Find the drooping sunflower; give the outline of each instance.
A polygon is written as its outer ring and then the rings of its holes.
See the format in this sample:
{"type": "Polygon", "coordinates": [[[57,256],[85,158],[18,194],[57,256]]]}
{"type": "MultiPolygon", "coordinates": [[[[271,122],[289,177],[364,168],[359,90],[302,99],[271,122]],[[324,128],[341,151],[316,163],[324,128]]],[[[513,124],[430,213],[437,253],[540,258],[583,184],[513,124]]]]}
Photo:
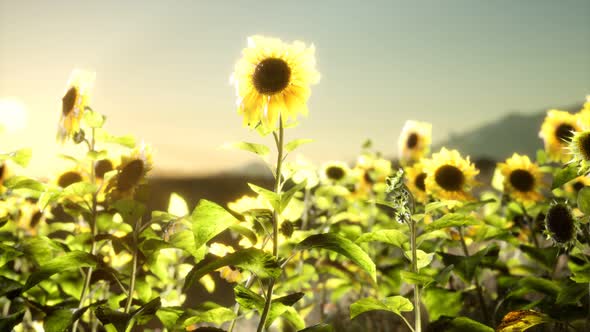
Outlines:
{"type": "Polygon", "coordinates": [[[402,130],[398,142],[398,150],[400,162],[404,164],[418,161],[430,152],[432,126],[430,123],[407,120],[402,130]]]}
{"type": "Polygon", "coordinates": [[[113,161],[109,159],[103,159],[96,161],[94,164],[94,168],[95,176],[97,180],[103,180],[105,176],[105,174],[115,169],[115,165],[113,161]]]}
{"type": "Polygon", "coordinates": [[[411,192],[417,202],[424,203],[428,202],[428,196],[426,192],[425,181],[427,175],[424,170],[424,165],[421,163],[416,163],[410,167],[405,168],[406,176],[406,184],[408,188],[411,192]]]}
{"type": "Polygon", "coordinates": [[[349,167],[346,163],[337,161],[331,161],[333,162],[328,162],[323,165],[322,166],[320,174],[320,178],[323,183],[334,184],[341,184],[345,182],[351,171],[349,167]]]}
{"type": "Polygon", "coordinates": [[[62,99],[62,110],[58,126],[57,140],[61,143],[70,138],[80,130],[80,122],[83,116],[85,109],[88,105],[89,101],[90,91],[94,83],[96,73],[76,69],[71,74],[68,82],[66,91],[62,99]]]}
{"type": "Polygon", "coordinates": [[[80,169],[76,167],[65,171],[59,174],[55,180],[55,184],[62,188],[65,188],[75,183],[81,182],[87,180],[87,176],[80,169]]]}
{"type": "Polygon", "coordinates": [[[152,150],[149,145],[143,145],[139,148],[137,148],[128,156],[122,156],[120,165],[117,168],[117,174],[111,178],[107,190],[111,199],[132,198],[135,194],[137,187],[146,182],[146,175],[152,168],[153,163],[152,150]]]}
{"type": "Polygon", "coordinates": [[[498,168],[503,178],[503,191],[515,200],[522,203],[527,203],[541,201],[543,197],[540,191],[542,186],[542,175],[537,164],[531,162],[528,156],[515,153],[503,163],[498,163],[498,168]]]}
{"type": "Polygon", "coordinates": [[[566,162],[570,159],[564,148],[568,146],[572,139],[575,132],[581,130],[578,116],[564,111],[554,110],[549,110],[541,127],[539,134],[539,136],[544,142],[545,149],[550,159],[557,162],[566,162]]]}
{"type": "Polygon", "coordinates": [[[442,148],[439,153],[434,153],[431,158],[423,160],[426,175],[425,184],[426,192],[436,198],[443,200],[455,200],[462,201],[471,200],[472,196],[470,192],[471,188],[476,185],[475,177],[480,171],[469,161],[469,157],[463,159],[457,150],[449,150],[442,148]]]}
{"type": "Polygon", "coordinates": [[[590,130],[587,131],[583,131],[575,132],[567,148],[569,151],[569,163],[577,164],[579,167],[578,174],[587,174],[590,170],[590,130]]]}
{"type": "Polygon", "coordinates": [[[575,231],[575,221],[570,208],[565,204],[559,203],[555,203],[550,206],[545,218],[545,226],[551,238],[558,243],[562,244],[566,244],[574,239],[575,231]]]}
{"type": "Polygon", "coordinates": [[[238,113],[243,116],[244,124],[257,129],[264,135],[276,130],[278,118],[282,118],[283,122],[296,119],[297,114],[308,115],[307,102],[311,93],[309,85],[319,82],[320,75],[316,69],[315,50],[314,46],[307,47],[303,42],[296,41],[291,44],[287,44],[276,38],[270,38],[256,35],[248,38],[248,47],[243,50],[242,57],[235,66],[235,70],[230,80],[235,87],[237,96],[238,113]]]}

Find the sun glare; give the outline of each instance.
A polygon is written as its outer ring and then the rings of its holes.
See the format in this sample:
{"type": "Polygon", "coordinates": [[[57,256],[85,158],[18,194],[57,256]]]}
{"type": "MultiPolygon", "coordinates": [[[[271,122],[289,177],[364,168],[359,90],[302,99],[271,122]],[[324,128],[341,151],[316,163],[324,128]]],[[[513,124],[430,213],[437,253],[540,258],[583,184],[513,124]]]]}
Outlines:
{"type": "Polygon", "coordinates": [[[15,132],[24,129],[26,126],[26,110],[24,104],[16,99],[12,98],[0,98],[0,132],[15,132]]]}

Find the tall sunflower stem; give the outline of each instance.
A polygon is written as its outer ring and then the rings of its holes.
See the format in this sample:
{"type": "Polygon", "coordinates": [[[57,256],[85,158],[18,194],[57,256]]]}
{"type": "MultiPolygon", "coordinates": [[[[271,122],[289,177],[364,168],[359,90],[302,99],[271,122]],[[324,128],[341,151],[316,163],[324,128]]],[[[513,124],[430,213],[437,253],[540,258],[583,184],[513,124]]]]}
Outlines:
{"type": "MultiPolygon", "coordinates": [[[[281,177],[281,173],[283,160],[284,130],[282,116],[279,114],[279,130],[278,137],[274,134],[277,147],[277,163],[275,177],[275,192],[279,198],[279,207],[280,205],[280,199],[282,186],[281,177]]],[[[267,289],[265,305],[261,315],[259,324],[256,332],[263,332],[265,324],[271,306],[273,290],[275,283],[275,279],[271,278],[267,289]]],[[[280,211],[275,207],[273,214],[273,255],[277,260],[279,259],[278,250],[278,226],[280,222],[280,211]]]]}
{"type": "MultiPolygon", "coordinates": [[[[97,234],[97,227],[96,223],[97,215],[97,194],[96,192],[92,195],[91,218],[90,222],[92,238],[91,239],[91,249],[90,254],[94,256],[96,253],[96,243],[95,239],[97,234]]],[[[89,267],[83,281],[83,286],[78,306],[78,309],[82,308],[86,297],[89,292],[91,279],[93,272],[93,268],[89,267]]],[[[92,128],[91,133],[91,140],[89,144],[89,152],[95,152],[95,128],[92,128]]],[[[94,163],[92,163],[90,168],[91,178],[91,182],[94,186],[96,183],[96,177],[94,163]]],[[[72,327],[72,331],[77,331],[79,319],[73,323],[72,327]]]]}
{"type": "MultiPolygon", "coordinates": [[[[488,324],[490,323],[490,319],[489,314],[486,307],[485,300],[483,295],[483,291],[479,283],[476,271],[475,270],[474,277],[474,281],[476,288],[478,299],[485,323],[488,324]]],[[[464,231],[463,226],[459,226],[459,231],[461,243],[464,253],[465,257],[470,257],[468,249],[464,237],[464,231]]]]}
{"type": "Polygon", "coordinates": [[[136,221],[136,226],[133,233],[134,243],[133,255],[132,266],[131,276],[128,292],[128,296],[125,308],[125,313],[129,313],[132,304],[134,288],[135,288],[137,270],[138,260],[138,250],[137,245],[139,232],[138,231],[141,227],[141,218],[136,221]]]}
{"type": "MultiPolygon", "coordinates": [[[[412,260],[412,272],[416,274],[418,273],[417,254],[417,236],[416,223],[411,217],[408,222],[410,233],[411,248],[412,260]]],[[[414,312],[415,316],[414,329],[415,332],[421,332],[421,315],[420,286],[416,283],[414,286],[414,312]]]]}

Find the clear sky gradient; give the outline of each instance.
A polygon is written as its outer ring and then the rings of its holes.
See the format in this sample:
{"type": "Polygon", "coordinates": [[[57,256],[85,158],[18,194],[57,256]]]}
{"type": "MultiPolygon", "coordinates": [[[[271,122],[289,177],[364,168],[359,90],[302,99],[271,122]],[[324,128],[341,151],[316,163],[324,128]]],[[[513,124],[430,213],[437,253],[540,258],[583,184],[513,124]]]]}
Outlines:
{"type": "Polygon", "coordinates": [[[352,160],[366,138],[372,138],[377,148],[387,155],[395,155],[398,134],[406,118],[432,122],[435,141],[496,119],[511,111],[531,112],[547,108],[581,103],[590,90],[590,1],[472,1],[231,1],[22,1],[0,0],[0,98],[17,97],[26,107],[29,122],[23,130],[0,137],[0,150],[26,146],[34,148],[33,171],[55,170],[63,166],[54,162],[58,151],[55,136],[65,85],[72,68],[85,68],[98,72],[91,106],[108,117],[107,128],[115,134],[132,134],[154,146],[157,171],[164,173],[202,173],[237,167],[253,160],[248,154],[220,149],[224,142],[240,140],[273,143],[270,137],[263,139],[243,128],[236,112],[234,91],[228,79],[249,35],[260,34],[278,37],[286,41],[298,39],[315,44],[321,83],[313,87],[309,115],[296,129],[287,131],[287,138],[311,138],[316,141],[300,151],[317,163],[333,159],[352,160]]]}

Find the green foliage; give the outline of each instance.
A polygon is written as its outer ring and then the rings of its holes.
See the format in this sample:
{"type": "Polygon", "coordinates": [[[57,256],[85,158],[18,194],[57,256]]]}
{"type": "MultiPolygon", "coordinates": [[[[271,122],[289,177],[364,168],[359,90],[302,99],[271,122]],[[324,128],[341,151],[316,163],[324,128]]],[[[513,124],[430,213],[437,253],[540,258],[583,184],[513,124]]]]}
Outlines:
{"type": "Polygon", "coordinates": [[[380,300],[373,298],[364,298],[357,301],[350,305],[350,311],[351,319],[365,312],[375,310],[382,310],[392,312],[396,314],[401,316],[401,312],[412,311],[414,308],[413,304],[406,298],[401,296],[392,296],[380,300]]]}
{"type": "Polygon", "coordinates": [[[190,217],[192,224],[192,228],[195,239],[195,248],[199,248],[206,244],[211,239],[232,225],[239,223],[239,221],[222,207],[217,204],[207,200],[201,200],[193,211],[190,217]]]}
{"type": "Polygon", "coordinates": [[[85,252],[79,251],[73,251],[53,259],[44,264],[42,264],[40,269],[29,276],[22,290],[26,291],[46,279],[57,273],[73,269],[77,269],[81,267],[95,267],[97,263],[95,258],[91,255],[85,252]]]}

